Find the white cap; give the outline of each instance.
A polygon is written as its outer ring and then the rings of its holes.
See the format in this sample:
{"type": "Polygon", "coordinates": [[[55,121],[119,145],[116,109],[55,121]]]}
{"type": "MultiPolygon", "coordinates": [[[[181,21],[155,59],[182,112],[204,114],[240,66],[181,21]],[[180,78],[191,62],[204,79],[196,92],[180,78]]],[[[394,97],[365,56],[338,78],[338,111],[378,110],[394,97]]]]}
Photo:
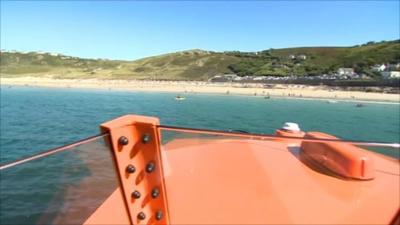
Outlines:
{"type": "Polygon", "coordinates": [[[301,131],[299,125],[297,123],[289,122],[285,122],[282,128],[283,129],[291,131],[301,131]]]}

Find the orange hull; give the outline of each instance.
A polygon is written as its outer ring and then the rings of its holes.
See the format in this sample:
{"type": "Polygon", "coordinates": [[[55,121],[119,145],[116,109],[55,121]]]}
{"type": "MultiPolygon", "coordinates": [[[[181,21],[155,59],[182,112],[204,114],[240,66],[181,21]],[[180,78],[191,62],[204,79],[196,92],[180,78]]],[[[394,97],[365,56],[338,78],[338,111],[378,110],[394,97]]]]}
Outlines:
{"type": "MultiPolygon", "coordinates": [[[[399,162],[348,144],[338,143],[327,143],[323,150],[317,143],[294,140],[258,140],[248,135],[237,135],[220,138],[177,138],[160,147],[163,183],[165,187],[167,219],[169,224],[391,224],[399,210],[400,188],[400,171],[399,162]],[[317,156],[323,154],[327,162],[330,158],[329,154],[333,155],[332,166],[321,163],[317,156]],[[360,170],[358,159],[367,161],[360,170]]],[[[93,215],[87,224],[100,222],[104,214],[99,212],[93,215]],[[95,219],[99,214],[99,220],[95,219]]],[[[321,133],[309,133],[315,138],[337,138],[321,133]]],[[[139,211],[146,211],[147,215],[153,215],[156,208],[141,208],[139,211]]],[[[157,222],[151,218],[133,222],[146,224],[157,222]]],[[[277,137],[296,137],[296,135],[285,135],[281,131],[277,137]]],[[[187,134],[199,134],[195,131],[183,131],[187,134]]],[[[137,118],[122,118],[126,120],[137,120],[137,118]]],[[[111,124],[122,122],[117,120],[111,124]]],[[[136,162],[131,157],[130,162],[136,162]]],[[[115,201],[112,196],[109,201],[115,201]]],[[[130,215],[135,219],[135,215],[130,215]]]]}

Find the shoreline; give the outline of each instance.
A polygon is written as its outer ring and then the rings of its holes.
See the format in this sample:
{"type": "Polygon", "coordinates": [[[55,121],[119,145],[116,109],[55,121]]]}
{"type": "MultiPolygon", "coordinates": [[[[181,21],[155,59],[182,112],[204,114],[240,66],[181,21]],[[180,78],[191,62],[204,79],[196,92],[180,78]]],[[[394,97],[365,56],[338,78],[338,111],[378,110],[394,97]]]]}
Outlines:
{"type": "Polygon", "coordinates": [[[61,79],[28,77],[19,77],[17,78],[0,78],[1,85],[18,86],[44,87],[55,88],[68,88],[93,89],[119,91],[161,92],[177,93],[182,94],[211,94],[234,95],[240,95],[260,97],[270,96],[276,98],[311,100],[337,101],[375,103],[394,104],[400,104],[400,94],[395,94],[381,93],[354,91],[334,90],[328,87],[322,86],[291,85],[277,84],[267,88],[263,87],[263,84],[213,83],[194,81],[153,81],[131,80],[112,80],[90,79],[61,79]]]}

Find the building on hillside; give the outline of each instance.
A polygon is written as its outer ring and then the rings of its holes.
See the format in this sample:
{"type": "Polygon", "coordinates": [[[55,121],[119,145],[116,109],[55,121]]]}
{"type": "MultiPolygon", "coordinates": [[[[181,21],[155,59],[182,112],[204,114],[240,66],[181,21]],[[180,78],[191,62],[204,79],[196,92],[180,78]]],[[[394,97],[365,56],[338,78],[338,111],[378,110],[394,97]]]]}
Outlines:
{"type": "Polygon", "coordinates": [[[400,78],[400,71],[385,71],[381,72],[382,77],[386,79],[400,78]]]}
{"type": "Polygon", "coordinates": [[[371,67],[373,68],[370,68],[374,71],[381,72],[385,70],[386,69],[386,65],[385,64],[381,64],[381,65],[378,64],[371,67]]]}
{"type": "Polygon", "coordinates": [[[400,70],[400,63],[395,63],[397,64],[388,64],[386,65],[386,69],[389,71],[395,71],[400,70]]]}
{"type": "Polygon", "coordinates": [[[307,58],[307,56],[303,54],[301,54],[296,57],[297,59],[306,60],[307,58]]]}
{"type": "Polygon", "coordinates": [[[351,75],[355,74],[354,69],[352,68],[339,68],[337,72],[339,74],[337,75],[344,76],[353,76],[351,75]]]}
{"type": "Polygon", "coordinates": [[[295,60],[294,59],[302,60],[306,60],[307,58],[308,57],[304,54],[297,55],[291,54],[289,55],[289,59],[295,60]]]}

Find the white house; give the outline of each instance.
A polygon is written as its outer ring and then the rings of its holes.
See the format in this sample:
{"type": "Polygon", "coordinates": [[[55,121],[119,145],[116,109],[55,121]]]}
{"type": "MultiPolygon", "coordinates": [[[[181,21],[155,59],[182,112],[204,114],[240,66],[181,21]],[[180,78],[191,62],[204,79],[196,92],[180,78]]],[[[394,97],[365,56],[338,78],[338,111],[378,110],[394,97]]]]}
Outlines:
{"type": "Polygon", "coordinates": [[[289,57],[289,59],[295,59],[306,60],[307,56],[303,54],[297,55],[297,56],[293,54],[290,54],[289,57]]]}
{"type": "Polygon", "coordinates": [[[400,71],[385,71],[381,72],[381,74],[384,78],[388,79],[393,78],[400,78],[400,71]]]}
{"type": "Polygon", "coordinates": [[[352,68],[339,68],[337,72],[340,76],[350,76],[354,74],[354,69],[352,68]]]}
{"type": "Polygon", "coordinates": [[[376,64],[378,65],[374,65],[372,68],[373,72],[374,71],[380,72],[385,70],[386,69],[386,65],[384,64],[380,64],[382,65],[376,64]]]}
{"type": "Polygon", "coordinates": [[[307,56],[303,54],[300,55],[299,56],[298,54],[297,59],[306,60],[307,56]]]}

